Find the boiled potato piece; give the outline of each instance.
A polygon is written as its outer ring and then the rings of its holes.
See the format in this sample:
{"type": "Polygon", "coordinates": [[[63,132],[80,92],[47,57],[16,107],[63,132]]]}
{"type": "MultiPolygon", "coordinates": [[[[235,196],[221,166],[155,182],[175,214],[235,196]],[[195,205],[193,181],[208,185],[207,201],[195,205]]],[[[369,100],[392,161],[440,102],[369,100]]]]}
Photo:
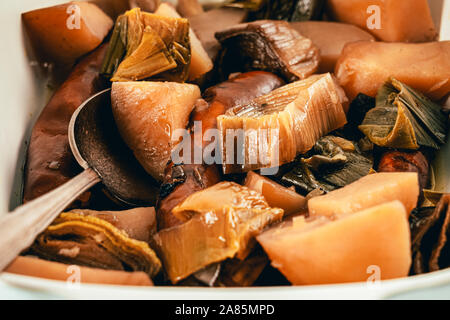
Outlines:
{"type": "Polygon", "coordinates": [[[294,191],[283,186],[275,182],[252,171],[247,174],[245,182],[245,186],[262,194],[270,206],[283,209],[285,216],[302,212],[306,206],[306,201],[304,197],[294,191]]]}
{"type": "Polygon", "coordinates": [[[411,263],[410,242],[410,231],[405,209],[402,203],[398,201],[394,201],[377,206],[352,214],[342,217],[335,221],[322,217],[308,221],[302,216],[294,218],[292,224],[279,228],[274,228],[258,236],[257,239],[268,255],[273,266],[281,272],[293,285],[311,285],[366,281],[372,276],[379,276],[379,280],[407,277],[411,263]]]}
{"type": "Polygon", "coordinates": [[[333,18],[338,21],[353,24],[367,30],[381,40],[389,42],[425,42],[435,40],[437,35],[427,0],[328,0],[328,11],[333,18]]]}
{"type": "Polygon", "coordinates": [[[438,100],[450,93],[450,41],[434,42],[419,44],[368,42],[364,41],[347,44],[344,49],[336,65],[335,74],[346,92],[349,99],[354,99],[359,92],[375,97],[378,90],[391,76],[400,81],[423,93],[432,99],[438,100]]]}
{"type": "Polygon", "coordinates": [[[80,57],[96,48],[103,40],[113,25],[113,21],[100,9],[95,4],[84,2],[71,2],[64,4],[27,12],[22,15],[24,24],[34,46],[45,58],[63,64],[72,64],[80,57]]]}
{"type": "Polygon", "coordinates": [[[184,129],[187,125],[190,113],[193,109],[195,101],[200,98],[200,90],[196,85],[167,82],[116,82],[112,84],[111,98],[113,114],[119,130],[120,134],[144,169],[158,181],[162,181],[164,170],[171,157],[171,152],[175,142],[171,140],[176,129],[184,129]]]}
{"type": "Polygon", "coordinates": [[[320,49],[320,56],[319,73],[333,72],[337,61],[340,56],[345,44],[357,41],[364,41],[376,40],[372,35],[356,26],[349,24],[332,22],[318,21],[305,21],[303,22],[295,22],[291,23],[292,27],[305,37],[311,39],[314,44],[320,49]]]}
{"type": "Polygon", "coordinates": [[[308,201],[308,207],[310,216],[336,216],[359,211],[379,204],[396,200],[400,201],[404,206],[408,215],[416,206],[419,194],[418,175],[416,172],[397,172],[393,173],[376,173],[368,175],[350,184],[343,188],[335,190],[323,196],[315,197],[308,201]]]}

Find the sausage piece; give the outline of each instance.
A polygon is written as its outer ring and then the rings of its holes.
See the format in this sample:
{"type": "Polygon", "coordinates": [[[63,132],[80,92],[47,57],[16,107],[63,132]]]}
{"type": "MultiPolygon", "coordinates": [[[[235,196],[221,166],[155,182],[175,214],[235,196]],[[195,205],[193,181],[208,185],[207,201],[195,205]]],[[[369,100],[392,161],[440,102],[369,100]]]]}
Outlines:
{"type": "MultiPolygon", "coordinates": [[[[68,126],[73,112],[88,98],[105,87],[98,73],[108,46],[103,45],[85,58],[76,66],[67,79],[55,93],[40,115],[32,131],[27,157],[25,172],[23,201],[28,202],[52,190],[66,182],[79,173],[80,169],[71,152],[68,140],[68,126]]],[[[81,199],[86,202],[90,193],[85,193],[81,199]]]]}
{"type": "Polygon", "coordinates": [[[386,151],[382,156],[380,162],[378,166],[378,172],[417,172],[419,176],[419,180],[420,190],[421,190],[427,187],[429,176],[429,164],[427,159],[422,152],[418,151],[386,151]]]}

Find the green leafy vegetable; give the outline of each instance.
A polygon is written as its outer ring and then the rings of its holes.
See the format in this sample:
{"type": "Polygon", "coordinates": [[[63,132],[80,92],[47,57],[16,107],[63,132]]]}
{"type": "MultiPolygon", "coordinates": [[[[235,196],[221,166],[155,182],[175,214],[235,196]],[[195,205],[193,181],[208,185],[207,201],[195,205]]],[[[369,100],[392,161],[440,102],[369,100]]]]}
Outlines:
{"type": "Polygon", "coordinates": [[[307,194],[318,189],[328,192],[351,183],[370,173],[373,165],[373,161],[361,153],[356,144],[346,139],[334,136],[325,136],[318,140],[313,149],[308,155],[308,159],[303,157],[297,160],[293,168],[282,176],[281,182],[286,185],[295,186],[298,193],[307,194]]]}
{"type": "Polygon", "coordinates": [[[376,100],[376,107],[367,113],[362,124],[358,128],[375,144],[382,147],[413,149],[417,149],[421,146],[430,147],[435,149],[439,149],[441,145],[445,143],[445,139],[447,132],[447,118],[439,105],[433,102],[420,93],[406,85],[395,79],[391,78],[378,92],[376,100]]]}
{"type": "Polygon", "coordinates": [[[128,18],[124,15],[117,18],[110,42],[109,47],[101,68],[101,73],[106,76],[110,78],[114,74],[125,55],[127,51],[127,26],[128,18]]]}

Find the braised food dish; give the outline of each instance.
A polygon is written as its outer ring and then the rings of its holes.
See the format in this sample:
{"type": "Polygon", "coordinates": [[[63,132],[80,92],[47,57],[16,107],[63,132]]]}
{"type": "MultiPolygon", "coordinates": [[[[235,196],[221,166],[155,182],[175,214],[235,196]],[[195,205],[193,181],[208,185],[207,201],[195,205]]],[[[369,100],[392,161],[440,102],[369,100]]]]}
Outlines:
{"type": "Polygon", "coordinates": [[[60,214],[5,271],[57,280],[67,280],[66,267],[79,265],[83,282],[128,285],[236,287],[279,285],[310,285],[368,281],[375,267],[380,280],[412,276],[450,267],[450,245],[447,241],[450,217],[450,196],[436,182],[450,165],[433,161],[449,140],[450,42],[439,40],[426,0],[294,0],[225,1],[213,7],[202,6],[202,2],[178,0],[177,6],[160,0],[73,2],[26,12],[21,17],[38,63],[52,67],[55,92],[33,127],[25,169],[23,202],[28,202],[67,182],[81,170],[70,151],[67,131],[71,116],[82,103],[96,93],[109,88],[110,109],[120,137],[137,160],[136,166],[152,179],[158,191],[146,207],[133,207],[115,202],[100,184],[83,194],[60,214]],[[380,16],[370,13],[369,6],[382,11],[380,16]]]}

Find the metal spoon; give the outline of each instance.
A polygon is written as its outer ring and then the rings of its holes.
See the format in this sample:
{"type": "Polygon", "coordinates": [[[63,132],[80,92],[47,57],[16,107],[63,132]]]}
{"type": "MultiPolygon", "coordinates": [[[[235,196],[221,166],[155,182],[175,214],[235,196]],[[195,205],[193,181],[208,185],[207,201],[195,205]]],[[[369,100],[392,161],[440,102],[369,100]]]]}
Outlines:
{"type": "Polygon", "coordinates": [[[0,271],[4,269],[15,257],[32,244],[35,238],[50,225],[55,218],[71,203],[81,194],[96,184],[102,182],[108,194],[118,202],[131,206],[151,206],[155,205],[159,189],[157,183],[145,172],[121,138],[114,121],[111,108],[110,97],[110,88],[93,96],[87,100],[74,112],[69,125],[68,133],[70,146],[76,160],[85,170],[77,176],[54,190],[26,204],[3,216],[0,220],[0,271]]]}

